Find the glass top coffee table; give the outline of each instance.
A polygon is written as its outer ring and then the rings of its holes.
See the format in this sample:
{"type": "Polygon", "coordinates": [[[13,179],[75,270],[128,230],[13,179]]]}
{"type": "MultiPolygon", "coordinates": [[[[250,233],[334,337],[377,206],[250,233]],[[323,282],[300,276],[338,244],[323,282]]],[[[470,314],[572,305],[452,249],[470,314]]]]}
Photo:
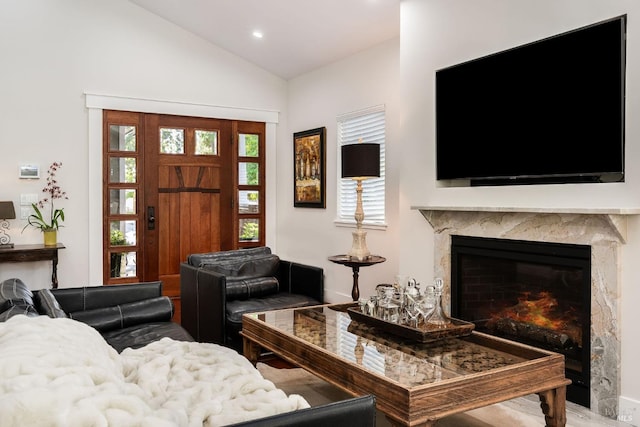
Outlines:
{"type": "Polygon", "coordinates": [[[440,418],[534,393],[539,395],[546,426],[558,427],[566,425],[566,386],[571,382],[565,378],[564,355],[558,354],[476,332],[465,337],[451,338],[425,343],[410,341],[387,333],[364,323],[352,321],[346,310],[348,303],[245,314],[243,320],[244,355],[255,364],[264,348],[353,395],[375,394],[377,406],[394,426],[432,426],[440,418]]]}

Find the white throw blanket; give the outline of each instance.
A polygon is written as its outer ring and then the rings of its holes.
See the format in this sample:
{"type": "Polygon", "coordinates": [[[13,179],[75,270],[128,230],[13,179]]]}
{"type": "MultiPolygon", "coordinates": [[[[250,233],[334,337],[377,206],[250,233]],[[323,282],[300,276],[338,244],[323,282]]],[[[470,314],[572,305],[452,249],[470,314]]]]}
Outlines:
{"type": "Polygon", "coordinates": [[[101,426],[184,427],[220,426],[308,407],[308,403],[299,395],[288,396],[260,374],[247,359],[230,349],[213,344],[181,342],[165,338],[137,350],[127,349],[119,354],[92,328],[80,322],[65,318],[53,319],[46,316],[30,317],[20,315],[0,324],[0,426],[96,427],[101,426]]]}

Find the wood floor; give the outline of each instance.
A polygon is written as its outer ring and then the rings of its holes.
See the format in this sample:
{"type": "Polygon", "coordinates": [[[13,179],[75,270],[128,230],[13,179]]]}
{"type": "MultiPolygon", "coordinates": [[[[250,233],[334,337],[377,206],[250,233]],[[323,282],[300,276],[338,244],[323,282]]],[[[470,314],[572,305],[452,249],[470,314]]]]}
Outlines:
{"type": "MultiPolygon", "coordinates": [[[[529,427],[539,427],[545,424],[537,394],[524,397],[455,415],[439,420],[435,426],[440,427],[502,427],[506,426],[529,427]]],[[[292,368],[290,364],[275,357],[265,359],[265,363],[259,362],[257,366],[264,377],[270,380],[288,394],[298,394],[304,397],[311,406],[315,406],[349,397],[347,393],[299,368],[292,368]]],[[[581,406],[567,402],[567,427],[630,427],[629,424],[602,417],[581,406]]],[[[376,427],[391,427],[383,413],[378,411],[376,422],[376,427]]]]}

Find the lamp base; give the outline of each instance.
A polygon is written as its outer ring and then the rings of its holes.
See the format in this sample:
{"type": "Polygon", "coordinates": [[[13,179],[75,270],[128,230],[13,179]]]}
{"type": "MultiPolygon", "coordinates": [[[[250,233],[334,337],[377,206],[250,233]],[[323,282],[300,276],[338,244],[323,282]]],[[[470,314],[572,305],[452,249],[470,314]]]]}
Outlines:
{"type": "Polygon", "coordinates": [[[357,229],[356,231],[352,232],[353,240],[351,250],[347,253],[351,258],[355,258],[359,261],[363,261],[370,256],[370,252],[367,247],[366,240],[366,232],[361,229],[357,229]]]}

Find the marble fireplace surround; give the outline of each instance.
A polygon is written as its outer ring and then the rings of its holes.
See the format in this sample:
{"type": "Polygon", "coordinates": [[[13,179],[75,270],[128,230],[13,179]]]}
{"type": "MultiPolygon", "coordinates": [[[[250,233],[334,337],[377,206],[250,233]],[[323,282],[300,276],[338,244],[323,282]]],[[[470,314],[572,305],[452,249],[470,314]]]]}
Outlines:
{"type": "Polygon", "coordinates": [[[445,279],[444,303],[450,307],[451,235],[458,235],[562,243],[590,245],[592,249],[591,304],[591,410],[606,417],[615,417],[618,412],[618,400],[620,393],[620,347],[619,303],[621,280],[621,246],[626,242],[627,216],[640,214],[639,209],[545,209],[466,207],[412,207],[419,210],[434,230],[434,275],[445,279]]]}

